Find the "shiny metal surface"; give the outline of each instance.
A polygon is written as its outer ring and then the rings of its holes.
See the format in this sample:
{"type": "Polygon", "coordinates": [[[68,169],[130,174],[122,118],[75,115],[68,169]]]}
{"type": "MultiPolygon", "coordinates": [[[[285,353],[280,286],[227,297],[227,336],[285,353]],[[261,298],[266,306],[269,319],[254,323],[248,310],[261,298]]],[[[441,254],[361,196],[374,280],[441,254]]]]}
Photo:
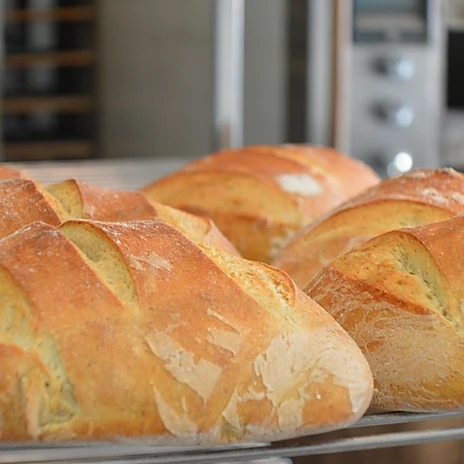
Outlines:
{"type": "MultiPolygon", "coordinates": [[[[338,0],[343,3],[337,25],[335,50],[338,57],[337,83],[334,106],[336,126],[334,146],[370,164],[379,164],[375,159],[379,153],[389,153],[397,149],[410,153],[415,168],[435,168],[441,164],[441,133],[443,110],[445,106],[444,82],[445,74],[446,29],[444,22],[445,9],[443,0],[428,0],[424,24],[417,15],[397,14],[394,18],[387,13],[370,14],[370,26],[375,25],[374,31],[384,37],[389,37],[394,20],[404,28],[405,37],[416,37],[420,23],[427,33],[422,42],[406,39],[401,41],[377,40],[373,37],[359,41],[354,40],[353,29],[345,24],[358,23],[352,12],[353,1],[338,0]],[[371,109],[380,103],[378,114],[371,109]]],[[[386,159],[380,164],[385,167],[377,171],[382,176],[387,178],[390,160],[386,159]]]]}
{"type": "Polygon", "coordinates": [[[229,446],[207,447],[161,447],[142,442],[125,444],[115,443],[77,443],[70,445],[36,445],[0,445],[0,463],[115,463],[150,464],[211,463],[240,462],[264,459],[306,456],[401,446],[448,440],[464,440],[464,427],[433,429],[434,420],[456,417],[464,417],[464,413],[457,414],[419,414],[397,413],[380,415],[366,416],[350,429],[361,429],[361,436],[332,439],[325,435],[279,443],[263,443],[229,446]],[[430,420],[430,429],[418,431],[390,433],[379,431],[371,432],[372,427],[416,422],[430,420]]]}
{"type": "Polygon", "coordinates": [[[307,106],[306,129],[306,140],[317,145],[331,145],[332,141],[333,121],[332,101],[333,95],[333,77],[334,17],[334,2],[330,0],[309,0],[308,5],[307,30],[307,68],[306,72],[307,84],[307,106]]]}
{"type": "Polygon", "coordinates": [[[375,116],[383,122],[397,128],[407,128],[411,126],[414,121],[415,116],[414,112],[414,108],[406,104],[391,102],[393,101],[386,101],[375,104],[373,108],[375,116]]]}
{"type": "Polygon", "coordinates": [[[214,141],[216,149],[238,147],[243,145],[244,117],[244,34],[245,4],[244,0],[216,0],[214,4],[215,10],[214,25],[215,23],[214,66],[214,141]]]}
{"type": "Polygon", "coordinates": [[[394,80],[406,81],[411,80],[414,76],[416,68],[415,67],[415,61],[408,57],[385,57],[378,60],[376,64],[376,69],[387,77],[394,80]]]}

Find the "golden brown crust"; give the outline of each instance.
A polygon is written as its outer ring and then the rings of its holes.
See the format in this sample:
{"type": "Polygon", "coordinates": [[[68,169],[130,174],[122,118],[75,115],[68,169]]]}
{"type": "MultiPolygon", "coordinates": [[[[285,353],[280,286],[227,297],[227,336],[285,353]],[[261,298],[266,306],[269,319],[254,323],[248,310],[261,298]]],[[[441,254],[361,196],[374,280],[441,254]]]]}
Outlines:
{"type": "Polygon", "coordinates": [[[199,216],[152,201],[150,202],[156,210],[158,218],[180,230],[188,238],[196,243],[200,243],[214,247],[220,248],[236,256],[241,256],[239,252],[217,227],[211,219],[199,216]]]}
{"type": "Polygon", "coordinates": [[[209,219],[197,217],[151,201],[140,192],[105,189],[90,185],[84,182],[71,179],[44,187],[31,180],[19,178],[0,181],[0,237],[3,237],[35,221],[39,221],[53,225],[58,225],[69,218],[80,218],[114,222],[132,220],[161,219],[181,230],[188,237],[196,242],[208,244],[222,248],[231,253],[238,255],[237,251],[209,219]]]}
{"type": "Polygon", "coordinates": [[[111,189],[106,189],[91,185],[84,182],[73,179],[69,179],[64,181],[47,186],[46,190],[66,206],[71,217],[115,222],[128,220],[151,219],[157,217],[157,212],[155,208],[145,196],[139,192],[129,191],[123,191],[111,189]]]}
{"type": "Polygon", "coordinates": [[[379,180],[373,171],[361,162],[347,157],[332,149],[305,145],[284,145],[280,146],[251,146],[233,150],[224,150],[190,163],[175,173],[144,187],[142,191],[154,200],[195,213],[200,213],[211,218],[244,256],[269,263],[274,254],[298,229],[354,195],[376,184],[379,180]],[[256,233],[262,238],[262,243],[256,247],[256,233]]]}
{"type": "Polygon", "coordinates": [[[214,248],[200,248],[174,228],[160,221],[109,223],[75,220],[64,223],[59,229],[37,222],[0,241],[0,329],[0,395],[1,439],[10,441],[29,440],[151,438],[164,443],[224,442],[242,440],[273,440],[345,426],[359,418],[367,408],[372,392],[372,379],[368,365],[357,346],[326,312],[303,294],[285,274],[264,265],[246,261],[214,248]]]}
{"type": "Polygon", "coordinates": [[[288,273],[301,288],[305,287],[322,267],[355,247],[380,234],[401,227],[418,226],[448,219],[457,214],[464,213],[464,175],[451,169],[425,169],[413,171],[405,175],[387,180],[350,200],[313,223],[300,230],[278,255],[272,264],[288,273]]]}
{"type": "Polygon", "coordinates": [[[0,180],[15,178],[26,178],[25,174],[21,171],[15,169],[8,166],[2,165],[0,165],[0,180]]]}
{"type": "Polygon", "coordinates": [[[58,225],[68,217],[61,215],[56,202],[51,198],[47,198],[40,186],[31,180],[18,178],[12,178],[0,181],[0,238],[8,235],[28,224],[35,221],[41,221],[53,225],[58,225]]]}
{"type": "Polygon", "coordinates": [[[458,253],[464,242],[464,215],[449,220],[416,228],[408,228],[392,231],[377,237],[339,258],[319,272],[306,289],[307,294],[327,310],[348,332],[364,352],[373,371],[375,386],[372,408],[377,410],[438,411],[464,408],[464,318],[462,312],[464,297],[462,286],[462,268],[458,253]]]}

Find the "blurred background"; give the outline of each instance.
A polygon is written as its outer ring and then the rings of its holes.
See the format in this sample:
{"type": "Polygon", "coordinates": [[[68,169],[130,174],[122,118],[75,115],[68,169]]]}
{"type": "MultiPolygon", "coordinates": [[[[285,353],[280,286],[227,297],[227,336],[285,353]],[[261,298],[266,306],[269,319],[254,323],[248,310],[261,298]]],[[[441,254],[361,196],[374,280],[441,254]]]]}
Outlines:
{"type": "Polygon", "coordinates": [[[273,144],[303,142],[331,145],[372,165],[383,176],[395,175],[415,167],[447,165],[460,169],[464,167],[464,0],[422,0],[130,0],[3,0],[1,12],[3,41],[0,72],[2,89],[0,160],[20,161],[133,158],[194,158],[223,147],[251,144],[273,144]]]}

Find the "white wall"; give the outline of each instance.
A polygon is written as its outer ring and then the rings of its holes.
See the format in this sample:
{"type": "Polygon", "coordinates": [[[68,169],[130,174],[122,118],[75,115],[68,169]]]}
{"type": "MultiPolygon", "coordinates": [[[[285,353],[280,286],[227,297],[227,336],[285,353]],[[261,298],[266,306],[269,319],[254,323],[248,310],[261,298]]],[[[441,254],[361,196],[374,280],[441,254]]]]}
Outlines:
{"type": "MultiPolygon", "coordinates": [[[[102,156],[107,157],[147,157],[198,156],[212,151],[212,114],[213,0],[99,0],[99,58],[100,125],[102,156]]],[[[245,143],[281,143],[284,137],[285,82],[284,78],[285,48],[285,0],[247,0],[246,5],[245,143]]]]}

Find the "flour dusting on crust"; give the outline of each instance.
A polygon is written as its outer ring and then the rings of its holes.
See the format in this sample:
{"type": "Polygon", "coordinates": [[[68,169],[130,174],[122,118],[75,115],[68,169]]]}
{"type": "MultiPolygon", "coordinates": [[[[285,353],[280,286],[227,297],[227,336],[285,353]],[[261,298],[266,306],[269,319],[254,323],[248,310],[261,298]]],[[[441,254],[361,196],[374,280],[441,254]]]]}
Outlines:
{"type": "Polygon", "coordinates": [[[276,177],[276,181],[283,190],[289,193],[306,197],[319,196],[323,191],[323,190],[319,183],[312,177],[306,174],[283,174],[276,177]]]}

